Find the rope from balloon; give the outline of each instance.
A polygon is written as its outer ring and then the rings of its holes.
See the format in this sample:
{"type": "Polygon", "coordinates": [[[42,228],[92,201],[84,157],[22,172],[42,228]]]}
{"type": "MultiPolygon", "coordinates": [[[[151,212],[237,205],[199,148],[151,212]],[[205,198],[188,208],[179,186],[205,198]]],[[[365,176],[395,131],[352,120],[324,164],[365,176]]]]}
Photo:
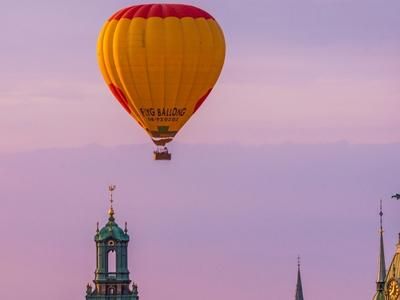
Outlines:
{"type": "Polygon", "coordinates": [[[165,146],[165,145],[173,140],[172,138],[158,138],[152,137],[152,139],[153,143],[157,146],[165,146]]]}

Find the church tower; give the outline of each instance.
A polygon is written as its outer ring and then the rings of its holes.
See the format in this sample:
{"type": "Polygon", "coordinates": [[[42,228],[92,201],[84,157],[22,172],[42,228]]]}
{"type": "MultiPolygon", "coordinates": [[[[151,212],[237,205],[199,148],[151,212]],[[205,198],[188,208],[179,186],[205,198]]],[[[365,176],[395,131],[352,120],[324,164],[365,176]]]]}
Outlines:
{"type": "Polygon", "coordinates": [[[300,257],[298,257],[298,265],[297,280],[296,289],[295,300],[304,300],[303,293],[302,283],[301,278],[300,261],[300,257]]]}
{"type": "Polygon", "coordinates": [[[95,237],[96,247],[96,267],[94,283],[94,288],[89,284],[87,285],[86,300],[139,300],[137,287],[134,282],[130,287],[131,281],[129,276],[128,263],[128,249],[129,237],[126,222],[125,229],[121,229],[115,221],[115,213],[113,207],[113,192],[116,186],[112,185],[109,187],[110,195],[110,200],[111,204],[108,213],[108,221],[104,227],[100,229],[98,225],[95,237]]]}
{"type": "Polygon", "coordinates": [[[385,299],[390,300],[399,300],[400,298],[400,284],[399,286],[400,278],[400,233],[399,236],[399,242],[397,243],[397,247],[396,252],[393,258],[386,276],[386,278],[384,290],[385,299]]]}
{"type": "Polygon", "coordinates": [[[373,300],[385,300],[384,289],[385,285],[386,271],[386,267],[384,251],[383,230],[383,221],[382,200],[380,203],[380,214],[379,212],[380,220],[380,231],[379,229],[380,237],[379,255],[378,262],[378,274],[376,284],[376,293],[374,297],[373,296],[373,300]]]}

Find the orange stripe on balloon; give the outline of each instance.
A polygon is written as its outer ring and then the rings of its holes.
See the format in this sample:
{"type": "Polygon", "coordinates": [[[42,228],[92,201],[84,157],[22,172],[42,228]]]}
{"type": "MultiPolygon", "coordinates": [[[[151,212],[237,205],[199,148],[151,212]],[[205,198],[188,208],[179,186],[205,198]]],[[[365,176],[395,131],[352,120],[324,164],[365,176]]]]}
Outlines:
{"type": "Polygon", "coordinates": [[[127,19],[140,18],[145,18],[158,17],[162,18],[173,17],[182,18],[186,17],[197,18],[202,18],[215,20],[211,15],[203,10],[196,7],[190,5],[178,4],[147,4],[143,5],[137,5],[122,9],[109,18],[109,21],[114,20],[119,20],[123,18],[127,19]]]}

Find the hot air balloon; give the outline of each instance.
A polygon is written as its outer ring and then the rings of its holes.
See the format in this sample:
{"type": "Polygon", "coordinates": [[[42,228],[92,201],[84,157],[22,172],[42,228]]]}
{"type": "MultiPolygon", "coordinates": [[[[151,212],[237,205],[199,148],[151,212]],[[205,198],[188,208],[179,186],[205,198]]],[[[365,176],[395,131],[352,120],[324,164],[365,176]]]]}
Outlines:
{"type": "Polygon", "coordinates": [[[172,141],[178,132],[203,103],[215,85],[222,69],[225,57],[225,44],[223,32],[215,19],[205,11],[194,6],[178,4],[147,4],[133,6],[122,9],[110,17],[104,25],[99,35],[97,49],[98,64],[105,81],[112,93],[122,106],[149,135],[156,146],[154,153],[156,159],[171,159],[171,155],[165,145],[172,141]]]}

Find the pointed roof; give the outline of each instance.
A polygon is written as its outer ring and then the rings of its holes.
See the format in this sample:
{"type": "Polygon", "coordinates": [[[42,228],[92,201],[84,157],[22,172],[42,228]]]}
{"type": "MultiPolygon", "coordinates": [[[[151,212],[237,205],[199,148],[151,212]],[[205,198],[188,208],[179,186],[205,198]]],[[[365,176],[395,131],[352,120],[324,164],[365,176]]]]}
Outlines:
{"type": "Polygon", "coordinates": [[[295,300],[304,300],[303,293],[302,283],[301,279],[300,262],[300,257],[298,257],[298,269],[297,278],[296,291],[295,300]]]}
{"type": "Polygon", "coordinates": [[[388,299],[384,297],[384,293],[386,292],[387,294],[388,290],[388,284],[393,280],[398,280],[399,277],[400,279],[400,232],[399,234],[399,240],[396,247],[396,251],[394,255],[391,263],[388,269],[384,285],[385,289],[385,292],[377,292],[373,299],[376,300],[385,300],[388,299]]]}
{"type": "Polygon", "coordinates": [[[108,211],[108,217],[109,215],[108,221],[104,227],[100,229],[97,227],[95,238],[95,242],[101,242],[106,241],[112,239],[117,241],[128,242],[129,240],[129,236],[127,233],[127,226],[125,222],[125,231],[115,222],[115,212],[113,206],[113,192],[117,186],[113,185],[109,185],[110,197],[110,207],[108,211]]]}
{"type": "Polygon", "coordinates": [[[379,212],[380,218],[380,242],[379,261],[379,270],[378,275],[377,282],[385,282],[386,274],[386,266],[385,259],[384,250],[383,231],[384,233],[383,226],[383,215],[382,206],[382,202],[381,200],[380,209],[380,214],[379,212]]]}
{"type": "Polygon", "coordinates": [[[379,229],[380,237],[379,255],[378,262],[378,272],[376,284],[376,293],[373,299],[374,300],[383,300],[385,299],[384,294],[384,290],[386,274],[386,267],[384,251],[383,230],[383,218],[382,203],[382,199],[380,202],[380,210],[379,214],[380,218],[380,231],[379,229]]]}

